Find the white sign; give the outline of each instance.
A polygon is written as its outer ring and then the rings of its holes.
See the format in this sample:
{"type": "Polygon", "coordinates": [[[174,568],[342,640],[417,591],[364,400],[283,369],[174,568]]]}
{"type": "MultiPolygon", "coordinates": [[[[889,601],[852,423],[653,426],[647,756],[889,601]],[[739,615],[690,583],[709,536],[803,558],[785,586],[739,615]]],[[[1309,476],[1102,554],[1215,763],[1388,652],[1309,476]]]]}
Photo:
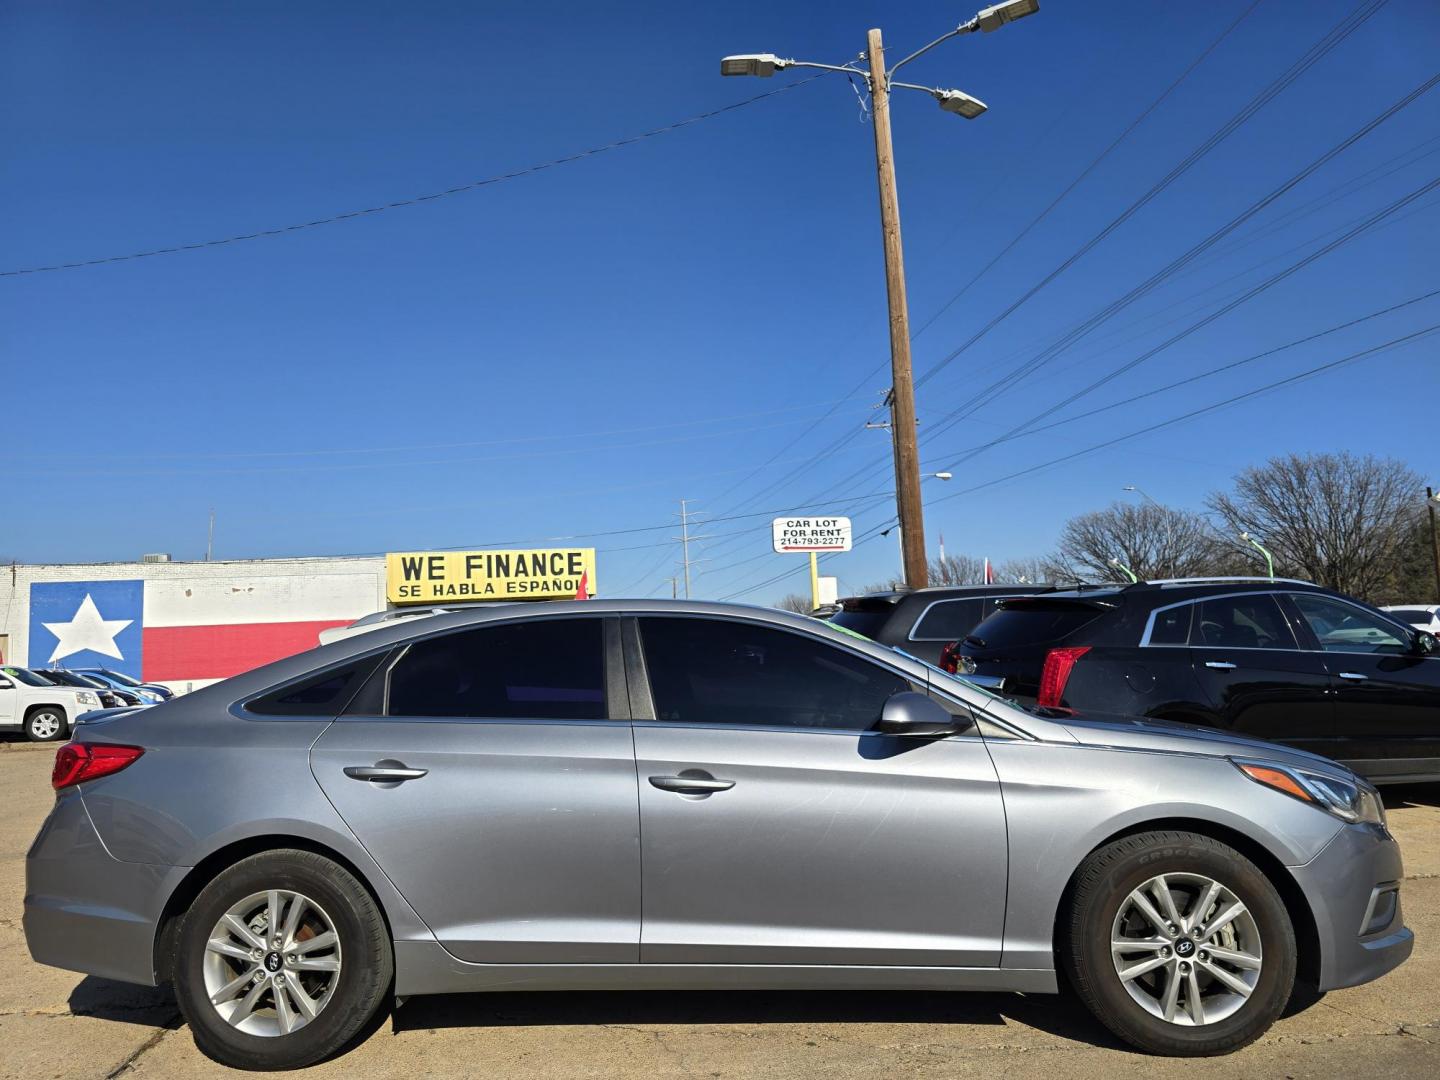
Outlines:
{"type": "Polygon", "coordinates": [[[785,517],[773,519],[773,550],[778,553],[831,552],[849,552],[852,548],[852,532],[850,519],[846,517],[785,517]]]}

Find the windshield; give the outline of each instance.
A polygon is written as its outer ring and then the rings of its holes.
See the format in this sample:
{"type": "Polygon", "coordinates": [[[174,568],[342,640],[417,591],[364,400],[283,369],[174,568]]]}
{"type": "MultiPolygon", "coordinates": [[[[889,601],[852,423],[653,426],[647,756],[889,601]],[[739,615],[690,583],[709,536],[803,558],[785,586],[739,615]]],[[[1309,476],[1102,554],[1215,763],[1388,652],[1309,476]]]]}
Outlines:
{"type": "Polygon", "coordinates": [[[0,667],[0,671],[22,684],[34,687],[42,687],[55,685],[28,669],[11,666],[0,667]]]}
{"type": "Polygon", "coordinates": [[[108,671],[104,673],[110,680],[117,682],[124,686],[133,687],[138,687],[142,685],[140,681],[126,674],[113,671],[108,671]]]}

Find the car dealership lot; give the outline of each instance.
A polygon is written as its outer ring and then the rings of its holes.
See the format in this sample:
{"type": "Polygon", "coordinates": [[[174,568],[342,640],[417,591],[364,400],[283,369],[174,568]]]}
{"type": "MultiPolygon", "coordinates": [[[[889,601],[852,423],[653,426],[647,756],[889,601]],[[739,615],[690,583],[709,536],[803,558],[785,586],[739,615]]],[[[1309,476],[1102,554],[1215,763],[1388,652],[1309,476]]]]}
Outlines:
{"type": "MultiPolygon", "coordinates": [[[[1388,794],[1391,824],[1404,849],[1407,879],[1403,892],[1407,921],[1418,937],[1414,955],[1404,966],[1376,983],[1335,993],[1277,1024],[1257,1045],[1227,1059],[1163,1060],[1123,1051],[1076,1003],[1064,998],[993,994],[870,993],[500,994],[414,999],[352,1053],[307,1072],[320,1076],[390,1076],[402,1071],[446,1078],[487,1074],[508,1077],[836,1077],[994,1075],[1041,1075],[1055,1070],[1100,1076],[1325,1076],[1353,1074],[1431,1076],[1440,1071],[1440,786],[1397,789],[1388,794]]],[[[228,1073],[197,1054],[168,994],[37,966],[28,959],[20,924],[24,854],[52,800],[48,776],[54,748],[0,741],[0,787],[7,795],[7,811],[0,823],[0,889],[8,899],[0,919],[0,1077],[186,1077],[228,1073]]]]}

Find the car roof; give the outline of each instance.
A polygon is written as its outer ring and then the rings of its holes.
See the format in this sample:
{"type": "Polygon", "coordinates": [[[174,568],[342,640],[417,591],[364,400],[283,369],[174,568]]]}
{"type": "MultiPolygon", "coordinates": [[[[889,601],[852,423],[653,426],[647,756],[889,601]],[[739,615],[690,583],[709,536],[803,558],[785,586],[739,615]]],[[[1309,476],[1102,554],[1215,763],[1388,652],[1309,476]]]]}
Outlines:
{"type": "Polygon", "coordinates": [[[992,583],[985,584],[949,585],[929,586],[918,589],[902,588],[855,595],[842,598],[837,602],[842,606],[849,602],[886,603],[895,604],[913,597],[936,599],[991,594],[998,592],[1031,594],[1051,591],[1058,587],[1052,584],[1020,583],[992,583]]]}

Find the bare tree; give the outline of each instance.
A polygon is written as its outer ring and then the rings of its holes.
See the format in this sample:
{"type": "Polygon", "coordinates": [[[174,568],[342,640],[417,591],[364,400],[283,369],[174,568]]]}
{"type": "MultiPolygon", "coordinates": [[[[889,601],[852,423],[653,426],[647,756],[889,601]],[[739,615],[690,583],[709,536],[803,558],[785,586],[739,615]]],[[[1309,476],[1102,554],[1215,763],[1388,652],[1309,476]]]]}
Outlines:
{"type": "Polygon", "coordinates": [[[1226,556],[1205,516],[1193,512],[1146,503],[1116,503],[1107,508],[1070,519],[1063,528],[1049,570],[1051,580],[1073,580],[1096,581],[1123,579],[1123,572],[1111,564],[1116,559],[1141,579],[1194,576],[1215,573],[1226,556]]]}
{"type": "Polygon", "coordinates": [[[811,597],[793,593],[783,597],[775,606],[783,610],[807,615],[812,611],[811,597]]]}
{"type": "Polygon", "coordinates": [[[1246,469],[1235,478],[1233,492],[1213,494],[1208,503],[1230,533],[1251,532],[1274,554],[1277,574],[1301,577],[1363,599],[1383,600],[1393,584],[1406,540],[1413,534],[1415,515],[1423,493],[1420,477],[1399,460],[1340,453],[1277,456],[1262,466],[1246,469]]]}
{"type": "Polygon", "coordinates": [[[996,582],[1010,584],[1037,584],[1054,582],[1059,580],[1056,575],[1057,568],[1051,565],[1051,561],[1040,557],[1026,557],[1006,560],[998,564],[993,571],[996,582]]]}
{"type": "Polygon", "coordinates": [[[931,585],[944,586],[979,584],[984,584],[984,560],[966,555],[951,555],[930,559],[928,569],[928,580],[931,585]]]}

